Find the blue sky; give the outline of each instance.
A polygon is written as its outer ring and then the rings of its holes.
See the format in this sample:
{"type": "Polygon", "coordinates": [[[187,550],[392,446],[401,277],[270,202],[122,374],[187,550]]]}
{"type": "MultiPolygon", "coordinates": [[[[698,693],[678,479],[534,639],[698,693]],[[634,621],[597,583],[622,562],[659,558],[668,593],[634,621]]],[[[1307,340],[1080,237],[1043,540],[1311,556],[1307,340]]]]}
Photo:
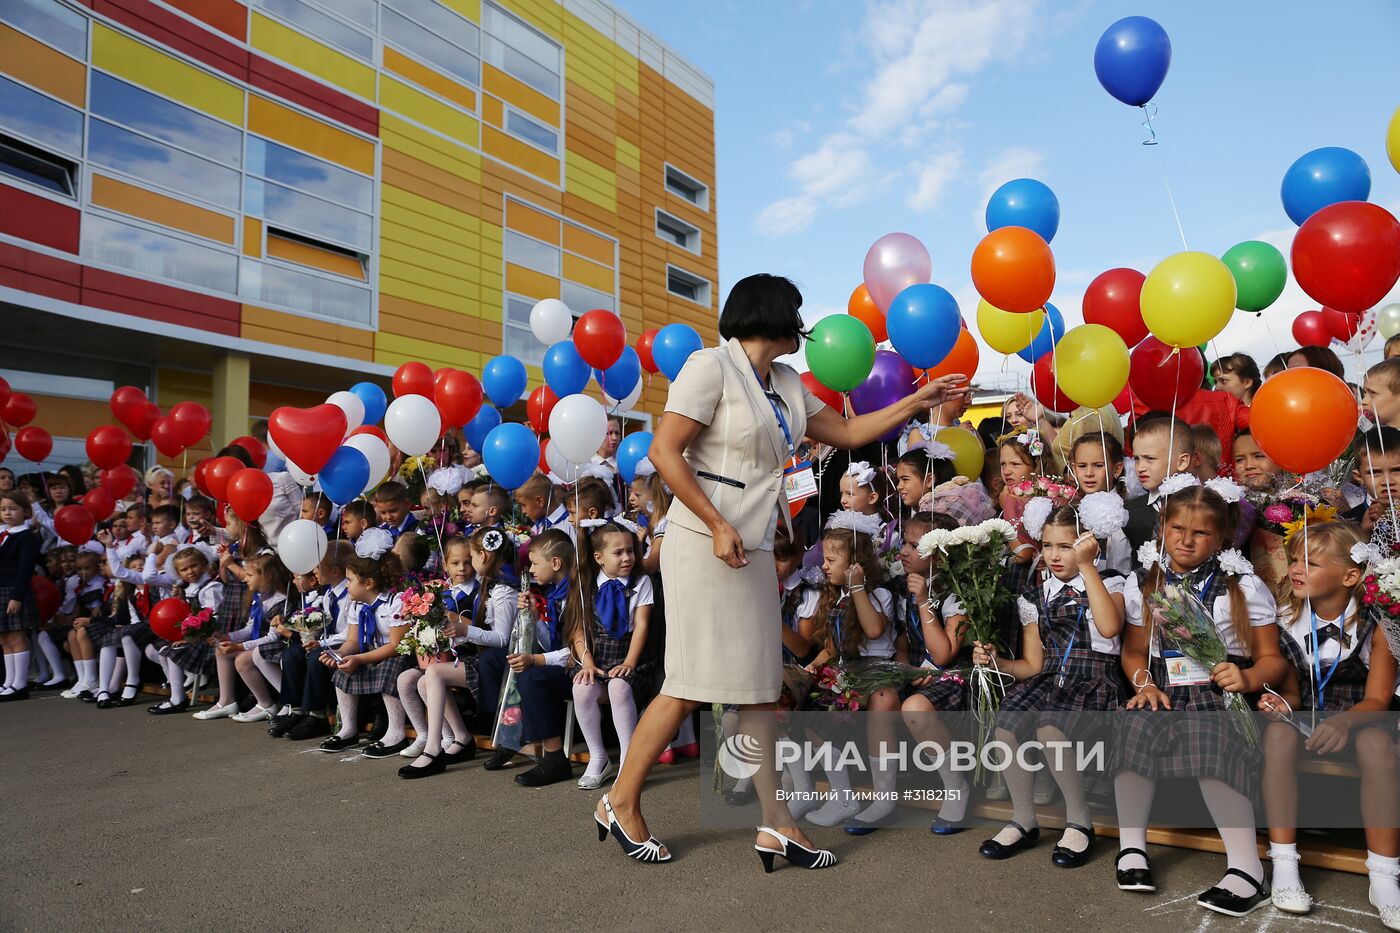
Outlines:
{"type": "MultiPolygon", "coordinates": [[[[919,236],[933,256],[933,280],[956,294],[965,319],[974,322],[976,301],[968,270],[971,252],[985,230],[982,218],[987,195],[1006,179],[1031,175],[1051,185],[1061,202],[1061,225],[1053,243],[1059,277],[1053,299],[1071,326],[1080,323],[1082,290],[1100,271],[1123,264],[1143,271],[1183,246],[1166,193],[1169,182],[1189,247],[1218,255],[1242,239],[1268,239],[1287,253],[1294,228],[1281,207],[1278,188],[1289,163],[1310,149],[1334,144],[1357,150],[1372,168],[1372,202],[1400,210],[1400,178],[1384,156],[1384,130],[1400,99],[1400,59],[1394,53],[1400,5],[1389,0],[1352,0],[1323,6],[1292,0],[1270,4],[1096,0],[871,0],[865,3],[714,0],[614,0],[640,23],[712,76],[716,84],[721,295],[741,276],[759,271],[788,274],[803,288],[809,319],[844,308],[872,241],[897,229],[919,236]],[[1157,98],[1159,146],[1144,148],[1140,112],[1113,100],[1096,81],[1091,60],[1098,36],[1115,20],[1134,13],[1158,19],[1173,39],[1172,67],[1157,98]]],[[[1262,321],[1239,313],[1216,343],[1221,353],[1245,348],[1263,359],[1293,344],[1288,330],[1296,313],[1317,306],[1293,282],[1262,321]]],[[[1027,369],[983,347],[982,380],[1027,369]]]]}

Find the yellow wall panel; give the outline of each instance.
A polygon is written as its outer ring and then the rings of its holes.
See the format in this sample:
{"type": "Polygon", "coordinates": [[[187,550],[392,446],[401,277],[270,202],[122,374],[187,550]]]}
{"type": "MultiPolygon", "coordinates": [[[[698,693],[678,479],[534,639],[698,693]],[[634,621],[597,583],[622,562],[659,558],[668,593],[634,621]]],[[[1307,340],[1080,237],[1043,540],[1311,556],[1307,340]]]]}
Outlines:
{"type": "Polygon", "coordinates": [[[376,362],[392,364],[413,361],[422,361],[433,367],[450,366],[468,369],[479,369],[481,362],[479,353],[444,345],[440,343],[401,335],[380,332],[376,337],[375,354],[376,362]]]}
{"type": "Polygon", "coordinates": [[[0,70],[58,98],[79,107],[84,105],[86,93],[86,69],[83,64],[30,37],[4,24],[0,24],[0,70]]]}
{"type": "Polygon", "coordinates": [[[563,24],[560,4],[553,0],[507,0],[506,7],[514,14],[558,42],[563,42],[563,24]]]}
{"type": "Polygon", "coordinates": [[[507,290],[536,299],[560,298],[560,284],[556,278],[510,263],[505,263],[505,284],[507,290]]]}
{"type": "Polygon", "coordinates": [[[250,45],[255,48],[372,102],[375,98],[375,72],[373,68],[294,31],[254,11],[252,18],[250,45]]]}
{"type": "MultiPolygon", "coordinates": [[[[474,91],[406,56],[391,47],[385,46],[383,50],[383,59],[384,67],[430,91],[469,110],[476,110],[476,95],[474,91]]],[[[385,103],[381,97],[381,104],[385,103]]]]}
{"type": "Polygon", "coordinates": [[[411,280],[423,286],[466,297],[475,293],[476,283],[460,275],[456,275],[445,269],[424,266],[424,256],[417,256],[418,262],[409,262],[387,256],[381,258],[380,269],[381,276],[406,281],[411,280]]]}
{"type": "Polygon", "coordinates": [[[180,199],[170,197],[102,175],[94,174],[92,178],[91,200],[94,204],[217,241],[233,244],[235,231],[235,218],[229,215],[198,207],[180,199]]]}
{"type": "Polygon", "coordinates": [[[616,212],[616,179],[614,173],[572,152],[566,152],[566,190],[611,212],[616,212]]]}
{"type": "Polygon", "coordinates": [[[369,141],[257,95],[251,95],[248,104],[248,129],[253,132],[295,146],[313,154],[368,175],[374,174],[374,145],[369,141]]]}
{"type": "Polygon", "coordinates": [[[509,200],[506,206],[506,224],[508,228],[557,246],[561,243],[560,220],[554,216],[534,209],[516,200],[509,200]]]}
{"type": "Polygon", "coordinates": [[[216,117],[241,126],[243,122],[244,94],[238,87],[113,30],[99,23],[94,23],[92,37],[92,60],[94,65],[216,117]]]}
{"type": "Polygon", "coordinates": [[[443,4],[477,24],[481,23],[481,13],[480,0],[440,0],[443,4]]]}
{"type": "Polygon", "coordinates": [[[387,75],[382,75],[380,79],[380,105],[416,122],[474,146],[478,144],[478,123],[476,119],[410,86],[387,75]]]}
{"type": "Polygon", "coordinates": [[[560,107],[558,103],[511,76],[497,69],[488,63],[482,62],[482,84],[483,90],[555,127],[560,126],[560,107]]]}
{"type": "Polygon", "coordinates": [[[414,193],[387,185],[381,185],[383,203],[383,218],[386,223],[404,223],[411,226],[415,224],[415,215],[440,224],[471,232],[478,230],[479,221],[465,212],[456,210],[414,193]]]}
{"type": "Polygon", "coordinates": [[[478,285],[482,275],[476,251],[477,236],[468,232],[454,231],[452,238],[426,235],[423,230],[398,225],[386,228],[381,241],[381,256],[407,263],[434,269],[453,275],[478,285]]]}
{"type": "Polygon", "coordinates": [[[476,300],[476,296],[469,293],[465,294],[455,290],[444,290],[423,285],[419,282],[381,275],[380,288],[382,294],[394,295],[427,304],[440,306],[446,308],[460,308],[466,311],[476,300]]]}
{"type": "Polygon", "coordinates": [[[478,183],[481,179],[481,159],[480,154],[440,136],[386,113],[380,113],[380,137],[385,147],[397,149],[449,172],[478,183]]]}
{"type": "Polygon", "coordinates": [[[490,127],[483,127],[483,150],[488,154],[550,183],[556,183],[559,176],[559,162],[545,153],[502,132],[490,127]]]}
{"type": "Polygon", "coordinates": [[[574,282],[609,293],[614,292],[615,280],[614,270],[570,254],[564,254],[563,259],[563,277],[574,282]]]}

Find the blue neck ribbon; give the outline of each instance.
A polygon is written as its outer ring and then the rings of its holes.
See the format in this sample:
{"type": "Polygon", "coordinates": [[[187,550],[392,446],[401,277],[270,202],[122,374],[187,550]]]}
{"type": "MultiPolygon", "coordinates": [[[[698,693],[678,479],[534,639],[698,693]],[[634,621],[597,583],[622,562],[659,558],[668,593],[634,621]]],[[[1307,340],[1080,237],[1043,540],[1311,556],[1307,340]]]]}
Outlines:
{"type": "Polygon", "coordinates": [[[598,620],[610,637],[619,639],[628,633],[630,620],[628,609],[628,598],[626,586],[621,580],[610,578],[599,587],[594,600],[594,608],[598,620]]]}

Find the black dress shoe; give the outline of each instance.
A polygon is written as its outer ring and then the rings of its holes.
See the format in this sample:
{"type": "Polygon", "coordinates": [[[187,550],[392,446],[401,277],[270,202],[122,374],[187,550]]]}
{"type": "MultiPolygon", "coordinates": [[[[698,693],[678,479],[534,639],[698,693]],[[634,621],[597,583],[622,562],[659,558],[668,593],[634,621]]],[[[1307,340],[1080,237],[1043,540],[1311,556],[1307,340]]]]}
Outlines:
{"type": "Polygon", "coordinates": [[[1242,878],[1255,888],[1255,892],[1247,896],[1241,896],[1221,887],[1213,887],[1202,893],[1197,900],[1198,905],[1219,913],[1238,917],[1247,915],[1270,901],[1270,896],[1263,882],[1238,869],[1228,868],[1225,874],[1242,878]]]}
{"type": "Polygon", "coordinates": [[[324,737],[329,735],[331,731],[328,720],[324,717],[307,715],[288,730],[285,737],[292,741],[303,741],[308,739],[324,737]]]}
{"type": "Polygon", "coordinates": [[[269,736],[276,738],[284,737],[290,732],[292,728],[300,722],[304,714],[297,713],[293,713],[288,715],[274,718],[268,732],[269,736]]]}
{"type": "Polygon", "coordinates": [[[1058,844],[1053,848],[1051,860],[1054,865],[1064,868],[1075,868],[1080,867],[1088,861],[1091,849],[1096,837],[1093,828],[1070,822],[1066,822],[1066,829],[1076,829],[1087,837],[1087,843],[1085,849],[1081,851],[1072,850],[1058,844]]]}
{"type": "Polygon", "coordinates": [[[377,759],[391,757],[409,747],[410,741],[405,738],[399,742],[387,745],[380,741],[376,741],[367,746],[364,752],[364,756],[377,759]]]}
{"type": "Polygon", "coordinates": [[[97,698],[90,690],[84,690],[76,697],[81,701],[87,703],[95,703],[97,698]]]}
{"type": "Polygon", "coordinates": [[[1008,858],[1020,851],[1031,848],[1039,841],[1040,831],[1038,827],[1034,828],[1029,831],[1014,821],[1008,821],[1007,825],[1015,828],[1021,833],[1021,837],[1011,844],[1002,844],[993,839],[986,840],[979,849],[979,854],[986,858],[1000,860],[1008,858]]]}
{"type": "Polygon", "coordinates": [[[487,771],[495,771],[507,768],[518,753],[518,750],[499,747],[495,749],[491,758],[484,763],[483,769],[487,771]]]}
{"type": "Polygon", "coordinates": [[[29,689],[27,686],[13,691],[7,694],[0,695],[0,702],[9,702],[27,700],[29,697],[29,689]]]}
{"type": "Polygon", "coordinates": [[[476,746],[474,740],[468,740],[466,743],[458,743],[463,746],[460,751],[451,753],[445,752],[441,752],[439,756],[444,762],[444,766],[448,764],[453,764],[473,760],[476,754],[476,746]]]}
{"type": "Polygon", "coordinates": [[[435,756],[424,754],[430,761],[427,765],[416,767],[411,763],[398,769],[398,775],[405,779],[416,779],[443,773],[446,769],[448,763],[442,753],[435,756]]]}
{"type": "Polygon", "coordinates": [[[105,696],[96,701],[96,708],[101,709],[107,709],[114,708],[118,703],[109,696],[105,696]]]}
{"type": "Polygon", "coordinates": [[[338,752],[350,748],[358,746],[360,742],[360,738],[357,734],[348,738],[343,738],[337,735],[333,735],[321,743],[319,747],[321,751],[329,753],[338,752]]]}
{"type": "Polygon", "coordinates": [[[515,776],[515,783],[524,787],[542,787],[572,779],[572,764],[560,753],[553,755],[547,753],[531,770],[515,776]]]}
{"type": "Polygon", "coordinates": [[[119,696],[113,699],[117,706],[122,707],[127,707],[133,705],[139,697],[141,691],[139,687],[137,687],[137,694],[129,698],[124,696],[119,696]]]}
{"type": "Polygon", "coordinates": [[[187,700],[178,704],[172,704],[168,701],[149,707],[147,711],[153,715],[169,715],[187,712],[189,705],[189,701],[187,700]]]}
{"type": "Polygon", "coordinates": [[[1126,848],[1120,850],[1117,857],[1117,863],[1121,863],[1124,857],[1130,855],[1139,855],[1148,863],[1148,867],[1127,869],[1117,868],[1116,873],[1117,886],[1122,890],[1132,892],[1153,893],[1157,890],[1150,866],[1147,853],[1143,850],[1138,848],[1126,848]]]}
{"type": "Polygon", "coordinates": [[[724,798],[726,803],[731,806],[744,806],[752,802],[756,799],[756,795],[751,785],[746,789],[742,790],[736,789],[732,789],[725,794],[724,798]]]}
{"type": "Polygon", "coordinates": [[[950,821],[940,817],[935,817],[930,826],[930,832],[934,834],[943,836],[957,834],[963,832],[968,828],[963,820],[956,821],[950,821]]]}

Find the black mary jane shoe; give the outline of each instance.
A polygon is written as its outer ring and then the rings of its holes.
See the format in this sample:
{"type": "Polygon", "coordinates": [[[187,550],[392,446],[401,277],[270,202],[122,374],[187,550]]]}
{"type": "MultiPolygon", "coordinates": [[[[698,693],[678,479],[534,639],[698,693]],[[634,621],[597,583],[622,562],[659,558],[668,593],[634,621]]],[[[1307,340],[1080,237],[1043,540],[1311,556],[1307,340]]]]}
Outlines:
{"type": "Polygon", "coordinates": [[[380,741],[375,741],[365,748],[363,753],[366,757],[376,759],[392,757],[407,748],[412,743],[405,738],[399,742],[387,745],[380,741]]]}
{"type": "Polygon", "coordinates": [[[140,695],[141,690],[137,687],[137,693],[130,698],[123,696],[112,697],[113,701],[118,707],[127,707],[135,704],[140,695]]]}
{"type": "Polygon", "coordinates": [[[108,709],[113,708],[117,705],[114,699],[104,691],[99,697],[96,702],[96,709],[108,709]]]}
{"type": "Polygon", "coordinates": [[[1225,874],[1242,878],[1255,888],[1255,892],[1247,896],[1241,896],[1221,887],[1213,887],[1202,893],[1197,899],[1197,904],[1210,910],[1231,916],[1240,917],[1247,915],[1270,901],[1270,894],[1262,881],[1256,879],[1239,869],[1229,868],[1225,874]]]}
{"type": "Polygon", "coordinates": [[[322,752],[331,753],[339,752],[360,745],[361,737],[357,734],[346,739],[338,735],[333,735],[323,741],[318,747],[322,752]]]}
{"type": "Polygon", "coordinates": [[[153,715],[170,715],[183,713],[187,711],[190,705],[188,700],[178,704],[172,704],[168,701],[149,707],[147,711],[153,715]]]}
{"type": "Polygon", "coordinates": [[[84,690],[77,697],[81,702],[88,703],[94,703],[98,700],[95,694],[88,690],[84,690]]]}
{"type": "Polygon", "coordinates": [[[275,738],[281,738],[287,735],[303,718],[303,714],[296,713],[274,718],[268,730],[268,736],[275,738]]]}
{"type": "Polygon", "coordinates": [[[1031,848],[1038,843],[1040,836],[1039,826],[1028,831],[1018,823],[1014,821],[1008,821],[1006,825],[1015,828],[1022,834],[1020,838],[1009,844],[1002,844],[993,839],[985,840],[979,849],[979,854],[985,858],[1000,860],[1008,858],[1023,850],[1031,848]]]}
{"type": "Polygon", "coordinates": [[[0,702],[13,702],[27,700],[30,694],[30,690],[27,686],[12,691],[7,694],[0,695],[0,702]]]}
{"type": "Polygon", "coordinates": [[[469,761],[475,758],[476,754],[476,746],[474,741],[470,740],[464,743],[454,743],[462,746],[461,750],[457,752],[451,752],[441,751],[439,757],[444,761],[444,766],[469,761]]]}
{"type": "Polygon", "coordinates": [[[954,821],[947,820],[941,817],[935,817],[930,826],[930,832],[936,835],[945,836],[957,834],[963,832],[968,829],[964,820],[954,821]]]}
{"type": "Polygon", "coordinates": [[[1147,864],[1147,868],[1116,869],[1116,881],[1120,890],[1138,893],[1155,893],[1157,889],[1152,873],[1148,854],[1143,849],[1135,848],[1125,848],[1120,850],[1115,863],[1119,865],[1124,857],[1130,855],[1140,855],[1147,864]]]}
{"type": "Polygon", "coordinates": [[[423,757],[429,758],[429,764],[417,768],[411,763],[398,769],[398,776],[404,779],[416,779],[443,773],[446,769],[448,763],[443,755],[429,755],[425,752],[423,757]]]}
{"type": "Polygon", "coordinates": [[[518,750],[501,747],[497,747],[491,758],[484,763],[483,769],[487,771],[497,771],[512,766],[514,758],[519,754],[518,750]]]}
{"type": "Polygon", "coordinates": [[[1081,851],[1076,851],[1057,844],[1052,850],[1051,862],[1055,865],[1062,868],[1079,868],[1089,860],[1091,849],[1096,838],[1093,828],[1067,821],[1065,828],[1077,830],[1087,837],[1086,847],[1081,851]]]}
{"type": "Polygon", "coordinates": [[[561,754],[562,763],[546,759],[542,759],[531,769],[515,776],[515,783],[520,786],[527,787],[542,787],[572,779],[572,767],[567,759],[563,759],[561,754]]]}

